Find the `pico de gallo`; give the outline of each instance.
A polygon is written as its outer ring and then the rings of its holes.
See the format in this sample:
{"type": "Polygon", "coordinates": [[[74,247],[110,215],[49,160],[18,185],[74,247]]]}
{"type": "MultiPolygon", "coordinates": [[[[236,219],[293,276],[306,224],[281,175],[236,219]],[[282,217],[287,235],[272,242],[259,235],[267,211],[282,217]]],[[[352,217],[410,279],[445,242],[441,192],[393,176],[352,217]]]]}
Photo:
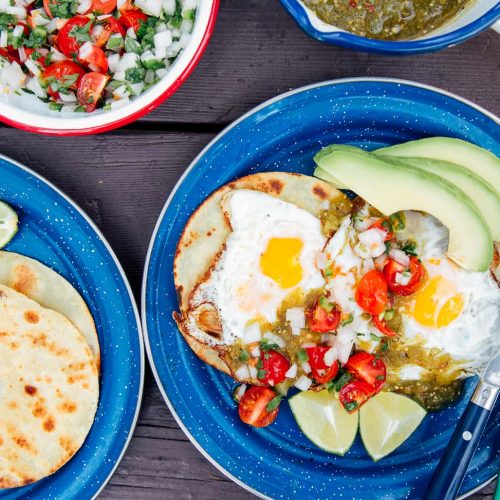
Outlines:
{"type": "Polygon", "coordinates": [[[167,74],[171,65],[189,42],[196,14],[197,0],[0,0],[0,95],[30,93],[47,104],[51,111],[92,112],[96,109],[113,110],[126,105],[132,98],[145,92],[167,74]]]}
{"type": "MultiPolygon", "coordinates": [[[[335,301],[329,291],[328,281],[346,274],[327,259],[322,265],[326,284],[324,289],[314,291],[305,297],[290,297],[282,306],[277,324],[261,336],[255,334],[256,325],[252,325],[252,334],[246,344],[233,346],[233,356],[236,360],[234,376],[239,380],[251,380],[251,386],[245,383],[237,387],[234,393],[241,421],[256,427],[263,427],[272,423],[278,415],[280,404],[289,389],[296,388],[302,391],[327,389],[335,395],[348,413],[354,413],[384,388],[388,389],[387,382],[388,371],[384,354],[391,342],[403,333],[399,309],[407,299],[422,287],[426,278],[426,270],[416,254],[416,244],[405,237],[405,213],[399,213],[387,218],[366,205],[360,209],[354,204],[351,213],[344,217],[344,225],[349,222],[352,256],[359,260],[351,262],[348,273],[354,275],[354,266],[358,268],[357,278],[348,301],[350,309],[335,301]],[[365,349],[361,347],[366,336],[373,339],[365,349]],[[365,333],[357,332],[362,324],[369,327],[365,333]],[[366,260],[372,262],[364,272],[366,260]]],[[[324,252],[328,257],[328,243],[324,252]]]]}

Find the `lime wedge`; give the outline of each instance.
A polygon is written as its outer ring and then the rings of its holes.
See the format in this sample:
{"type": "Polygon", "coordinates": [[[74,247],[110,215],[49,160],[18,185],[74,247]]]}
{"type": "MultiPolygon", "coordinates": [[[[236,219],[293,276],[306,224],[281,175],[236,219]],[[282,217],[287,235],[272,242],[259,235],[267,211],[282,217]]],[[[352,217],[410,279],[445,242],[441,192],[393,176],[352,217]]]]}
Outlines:
{"type": "Polygon", "coordinates": [[[18,217],[15,211],[8,205],[0,200],[0,248],[2,248],[10,242],[17,232],[18,228],[18,217]]]}
{"type": "Polygon", "coordinates": [[[337,398],[330,394],[327,389],[319,392],[305,391],[293,396],[289,401],[290,406],[298,425],[304,434],[317,446],[328,452],[343,456],[350,448],[356,436],[358,427],[358,413],[348,414],[337,398]]]}
{"type": "Polygon", "coordinates": [[[390,392],[382,392],[372,398],[360,408],[360,431],[362,440],[368,453],[374,461],[381,459],[396,449],[412,434],[422,421],[426,414],[425,410],[411,399],[405,396],[390,392]]]}

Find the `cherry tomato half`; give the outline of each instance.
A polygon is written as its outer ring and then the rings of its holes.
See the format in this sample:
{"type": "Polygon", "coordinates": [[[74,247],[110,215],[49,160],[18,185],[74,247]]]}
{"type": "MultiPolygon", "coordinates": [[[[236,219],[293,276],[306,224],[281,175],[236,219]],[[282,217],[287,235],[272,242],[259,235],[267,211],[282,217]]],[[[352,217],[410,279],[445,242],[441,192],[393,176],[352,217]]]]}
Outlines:
{"type": "Polygon", "coordinates": [[[276,397],[276,393],[271,389],[267,387],[251,386],[242,397],[239,403],[238,410],[240,418],[243,422],[256,427],[266,427],[274,421],[279,411],[279,406],[270,412],[267,411],[267,405],[276,397]]]}
{"type": "Polygon", "coordinates": [[[394,236],[394,232],[392,231],[392,227],[390,222],[389,220],[385,218],[381,218],[374,223],[370,226],[370,229],[373,228],[379,229],[385,232],[386,234],[384,241],[388,241],[392,239],[394,236]]]}
{"type": "Polygon", "coordinates": [[[100,73],[94,72],[89,72],[84,75],[80,82],[78,87],[77,98],[79,104],[83,106],[87,112],[92,112],[96,106],[109,79],[109,77],[100,73]]]}
{"type": "Polygon", "coordinates": [[[352,413],[356,411],[367,401],[374,395],[374,388],[365,382],[356,380],[343,386],[339,393],[339,398],[342,404],[348,413],[352,413]]]}
{"type": "Polygon", "coordinates": [[[76,81],[70,85],[69,89],[76,90],[86,72],[82,67],[75,63],[70,61],[62,61],[51,64],[42,73],[42,79],[48,82],[47,93],[51,96],[56,99],[59,97],[58,91],[51,88],[50,81],[52,79],[56,79],[59,83],[64,85],[67,81],[66,77],[77,75],[76,81]]]}
{"type": "Polygon", "coordinates": [[[389,337],[395,336],[399,333],[390,328],[385,320],[379,318],[379,315],[372,315],[372,318],[375,325],[380,332],[389,337]]]}
{"type": "Polygon", "coordinates": [[[365,352],[358,352],[350,357],[345,366],[345,368],[359,380],[368,384],[377,392],[379,391],[384,384],[386,379],[386,367],[383,361],[372,354],[365,352]]]}
{"type": "Polygon", "coordinates": [[[377,270],[371,270],[363,276],[358,285],[355,296],[357,304],[366,311],[372,314],[379,314],[384,311],[388,302],[388,289],[383,273],[377,270]]]}
{"type": "Polygon", "coordinates": [[[95,44],[97,47],[101,47],[105,45],[108,41],[111,35],[118,33],[123,37],[125,37],[126,31],[122,24],[118,20],[111,16],[97,22],[95,27],[100,26],[103,28],[100,34],[95,39],[95,44]]]}
{"type": "Polygon", "coordinates": [[[127,29],[132,27],[134,31],[138,30],[142,21],[147,21],[148,17],[144,13],[139,10],[135,9],[129,9],[129,10],[122,11],[121,17],[120,15],[119,20],[127,29]]]}
{"type": "Polygon", "coordinates": [[[383,271],[386,282],[390,291],[398,295],[405,296],[413,294],[419,289],[425,278],[425,271],[421,262],[415,256],[410,256],[408,268],[392,259],[389,259],[385,266],[383,271]],[[397,273],[403,273],[406,269],[411,275],[409,282],[405,285],[397,283],[396,278],[397,273]]]}
{"type": "Polygon", "coordinates": [[[306,311],[306,316],[308,328],[312,331],[322,333],[336,330],[340,322],[341,314],[340,308],[335,304],[330,304],[332,307],[330,313],[316,301],[306,311]]]}
{"type": "Polygon", "coordinates": [[[67,21],[66,24],[62,27],[57,36],[57,44],[60,51],[67,57],[71,59],[78,56],[79,49],[85,42],[74,37],[72,33],[74,33],[73,29],[81,29],[88,24],[88,28],[85,29],[89,36],[92,28],[92,23],[89,24],[90,20],[87,16],[75,16],[67,21]]]}
{"type": "Polygon", "coordinates": [[[261,358],[262,364],[262,370],[266,372],[264,376],[261,380],[273,386],[283,381],[286,373],[290,367],[290,363],[287,357],[275,350],[268,350],[263,353],[261,358]]]}
{"type": "Polygon", "coordinates": [[[331,366],[326,365],[324,358],[325,354],[330,350],[330,347],[324,346],[318,346],[316,347],[311,347],[306,349],[309,359],[309,364],[311,368],[313,377],[318,383],[322,384],[326,383],[335,378],[339,370],[339,363],[336,359],[331,366]]]}
{"type": "Polygon", "coordinates": [[[117,5],[117,0],[93,0],[92,5],[90,11],[97,15],[103,15],[112,13],[116,9],[117,5]]]}

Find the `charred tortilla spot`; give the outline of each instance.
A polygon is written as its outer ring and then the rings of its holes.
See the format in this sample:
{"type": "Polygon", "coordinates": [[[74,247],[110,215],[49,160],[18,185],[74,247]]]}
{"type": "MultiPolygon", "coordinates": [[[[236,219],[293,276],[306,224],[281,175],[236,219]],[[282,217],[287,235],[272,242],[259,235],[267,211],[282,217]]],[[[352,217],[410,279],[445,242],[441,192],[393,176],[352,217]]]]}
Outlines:
{"type": "Polygon", "coordinates": [[[37,278],[30,268],[24,265],[20,264],[14,268],[14,275],[15,277],[12,286],[18,292],[28,296],[33,296],[37,288],[37,278]]]}
{"type": "Polygon", "coordinates": [[[270,189],[275,193],[278,195],[281,194],[282,190],[283,190],[284,186],[283,182],[277,179],[271,179],[269,182],[270,189]]]}
{"type": "Polygon", "coordinates": [[[25,320],[30,323],[35,324],[39,322],[39,318],[38,314],[34,311],[26,311],[24,315],[25,320]]]}
{"type": "Polygon", "coordinates": [[[318,184],[315,184],[313,187],[313,193],[321,199],[324,200],[328,199],[328,194],[322,186],[318,184]]]}
{"type": "Polygon", "coordinates": [[[34,405],[32,412],[33,416],[37,418],[41,418],[45,416],[47,412],[42,400],[37,400],[34,405]]]}
{"type": "Polygon", "coordinates": [[[46,418],[43,423],[43,429],[47,432],[52,432],[54,431],[56,426],[54,418],[50,416],[46,418]]]}
{"type": "Polygon", "coordinates": [[[57,406],[59,410],[64,413],[73,413],[77,410],[77,406],[74,402],[67,400],[57,406]]]}
{"type": "Polygon", "coordinates": [[[24,389],[26,393],[32,396],[33,396],[36,394],[37,390],[37,388],[31,385],[25,385],[24,389]]]}

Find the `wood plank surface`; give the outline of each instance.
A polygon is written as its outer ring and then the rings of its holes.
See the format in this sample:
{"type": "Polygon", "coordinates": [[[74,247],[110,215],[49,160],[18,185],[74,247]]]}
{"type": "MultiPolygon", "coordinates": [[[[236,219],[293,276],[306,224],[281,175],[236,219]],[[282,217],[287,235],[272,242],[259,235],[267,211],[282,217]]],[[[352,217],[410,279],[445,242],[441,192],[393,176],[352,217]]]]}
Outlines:
{"type": "MultiPolygon", "coordinates": [[[[125,269],[138,301],[146,251],[155,222],[166,198],[182,172],[199,151],[224,126],[264,100],[290,89],[324,80],[345,77],[370,76],[398,77],[434,85],[462,95],[495,113],[500,114],[500,37],[491,30],[462,45],[439,53],[413,57],[389,57],[359,53],[319,43],[303,33],[288,16],[277,0],[222,0],[216,31],[205,56],[189,80],[172,98],[142,120],[123,129],[98,136],[75,138],[49,138],[25,133],[0,126],[0,151],[36,170],[72,197],[94,220],[111,243],[125,269]]],[[[143,405],[138,426],[126,456],[101,497],[112,499],[243,499],[252,496],[226,478],[201,455],[184,435],[169,412],[148,368],[143,405]]],[[[472,498],[492,499],[493,488],[491,484],[472,498]]]]}

